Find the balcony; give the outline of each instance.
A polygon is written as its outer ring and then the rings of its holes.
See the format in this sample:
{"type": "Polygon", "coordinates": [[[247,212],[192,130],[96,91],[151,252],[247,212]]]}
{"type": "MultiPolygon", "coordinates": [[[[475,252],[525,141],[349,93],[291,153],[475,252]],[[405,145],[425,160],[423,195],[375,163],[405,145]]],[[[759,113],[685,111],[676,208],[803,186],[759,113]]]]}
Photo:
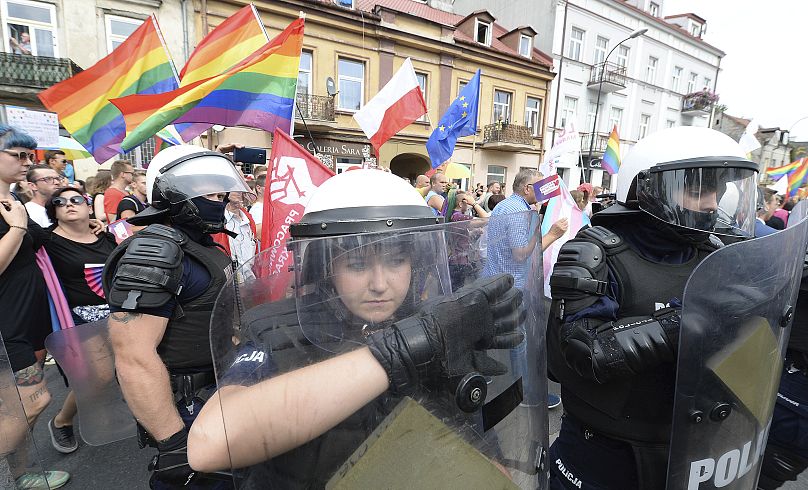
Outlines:
{"type": "Polygon", "coordinates": [[[297,94],[296,101],[297,108],[295,112],[296,119],[300,120],[301,113],[309,129],[324,130],[335,128],[337,124],[335,117],[334,97],[305,94],[297,94]]]}
{"type": "Polygon", "coordinates": [[[0,96],[38,102],[36,95],[42,90],[50,87],[79,73],[83,70],[71,60],[64,58],[57,58],[6,53],[0,53],[0,96]]]}
{"type": "Polygon", "coordinates": [[[507,151],[514,151],[535,150],[531,128],[524,126],[506,123],[497,123],[487,125],[484,127],[482,148],[489,149],[507,151]]]}
{"type": "Polygon", "coordinates": [[[602,75],[602,93],[609,93],[621,90],[626,88],[626,67],[610,62],[599,63],[591,67],[588,88],[598,90],[602,75]]]}
{"type": "MultiPolygon", "coordinates": [[[[595,133],[595,142],[593,148],[593,155],[601,156],[605,152],[610,134],[608,133],[595,133]]],[[[592,140],[592,133],[581,133],[581,152],[583,157],[587,158],[590,147],[590,143],[592,140]]]]}
{"type": "Polygon", "coordinates": [[[682,114],[686,116],[696,116],[709,114],[711,104],[717,101],[717,96],[707,91],[699,91],[683,96],[682,101],[682,114]]]}

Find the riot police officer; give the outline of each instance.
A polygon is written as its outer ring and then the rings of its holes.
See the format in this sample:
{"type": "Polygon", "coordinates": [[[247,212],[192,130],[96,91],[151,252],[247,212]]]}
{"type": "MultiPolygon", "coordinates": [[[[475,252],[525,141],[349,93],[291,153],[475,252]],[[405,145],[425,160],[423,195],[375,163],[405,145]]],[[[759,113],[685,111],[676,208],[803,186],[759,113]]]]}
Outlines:
{"type": "Polygon", "coordinates": [[[638,142],[623,161],[618,174],[617,203],[593,216],[592,225],[562,247],[550,281],[553,299],[548,328],[548,369],[561,384],[565,412],[560,433],[550,450],[551,488],[608,489],[665,489],[673,404],[682,297],[685,284],[695,267],[722,244],[714,235],[720,230],[736,235],[753,236],[754,220],[756,163],[749,161],[737,143],[725,135],[706,128],[680,127],[659,131],[638,142]],[[719,210],[719,202],[729,187],[738,190],[733,209],[719,210]]]}
{"type": "Polygon", "coordinates": [[[390,174],[373,170],[355,170],[330,178],[313,193],[301,222],[291,225],[294,277],[273,266],[282,249],[262,253],[253,265],[257,281],[243,285],[241,298],[218,303],[210,334],[220,387],[194,423],[189,439],[189,458],[194,468],[208,471],[234,467],[238,486],[265,488],[322,488],[330,483],[340,488],[390,488],[392,478],[421,488],[425,477],[431,485],[493,487],[509,486],[512,478],[531,489],[544,487],[536,458],[538,449],[531,445],[547,418],[544,406],[520,407],[522,387],[504,350],[519,344],[524,336],[515,330],[521,322],[531,334],[539,323],[537,317],[522,307],[523,293],[513,287],[513,278],[506,274],[472,281],[452,294],[445,235],[468,225],[454,222],[453,229],[437,226],[438,219],[406,182],[390,174]],[[267,278],[265,269],[280,272],[267,278]],[[359,188],[368,190],[360,195],[350,191],[359,188]]]}
{"type": "Polygon", "coordinates": [[[164,149],[153,159],[147,172],[147,187],[151,206],[129,220],[132,224],[148,226],[122,243],[111,255],[106,263],[103,281],[105,293],[110,305],[109,332],[115,355],[117,375],[126,401],[139,424],[140,446],[151,445],[159,450],[150,467],[153,471],[150,483],[154,489],[186,485],[196,476],[187,463],[186,450],[187,430],[215,385],[209,346],[209,322],[215,299],[231,273],[231,260],[213,243],[210,234],[223,232],[225,197],[228,192],[251,192],[231,160],[224,155],[188,144],[164,149]]]}

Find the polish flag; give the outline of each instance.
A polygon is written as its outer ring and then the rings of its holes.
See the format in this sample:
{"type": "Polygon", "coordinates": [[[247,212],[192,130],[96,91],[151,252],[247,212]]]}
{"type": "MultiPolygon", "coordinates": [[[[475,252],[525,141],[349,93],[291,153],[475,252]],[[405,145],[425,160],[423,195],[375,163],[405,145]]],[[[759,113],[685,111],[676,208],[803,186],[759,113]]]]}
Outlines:
{"type": "Polygon", "coordinates": [[[399,131],[422,116],[427,112],[427,107],[410,58],[407,58],[402,66],[381,91],[353,116],[372,144],[378,158],[380,147],[388,140],[399,131]]]}

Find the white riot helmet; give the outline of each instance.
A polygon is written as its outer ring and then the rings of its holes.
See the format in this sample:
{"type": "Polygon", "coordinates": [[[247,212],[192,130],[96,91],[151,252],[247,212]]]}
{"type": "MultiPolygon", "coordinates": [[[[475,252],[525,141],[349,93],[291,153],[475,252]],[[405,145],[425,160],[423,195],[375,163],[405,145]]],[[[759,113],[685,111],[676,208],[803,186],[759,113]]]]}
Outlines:
{"type": "Polygon", "coordinates": [[[618,174],[617,202],[628,208],[642,211],[673,226],[690,230],[720,234],[753,236],[755,215],[757,164],[749,160],[740,145],[727,135],[708,128],[682,126],[659,131],[639,141],[630,151],[622,163],[618,174]]]}
{"type": "Polygon", "coordinates": [[[218,223],[206,223],[200,216],[199,210],[192,200],[199,197],[211,194],[238,192],[254,195],[233,163],[226,155],[193,145],[176,145],[161,151],[152,159],[146,174],[146,190],[150,207],[128,220],[134,224],[138,225],[156,222],[169,215],[174,223],[185,223],[198,226],[203,232],[212,233],[218,232],[218,223]]]}

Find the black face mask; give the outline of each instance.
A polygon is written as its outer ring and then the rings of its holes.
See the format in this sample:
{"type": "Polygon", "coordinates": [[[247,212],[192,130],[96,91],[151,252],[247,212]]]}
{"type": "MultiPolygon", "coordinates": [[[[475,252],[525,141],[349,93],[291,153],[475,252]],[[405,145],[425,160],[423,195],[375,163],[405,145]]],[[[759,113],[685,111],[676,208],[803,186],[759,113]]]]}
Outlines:
{"type": "Polygon", "coordinates": [[[208,200],[204,197],[198,197],[185,201],[171,205],[171,219],[173,224],[182,226],[184,230],[189,231],[194,230],[199,233],[206,234],[214,234],[223,232],[225,228],[224,212],[226,204],[225,202],[208,200]]]}
{"type": "MultiPolygon", "coordinates": [[[[212,232],[213,233],[220,232],[224,225],[224,214],[226,202],[215,200],[211,200],[204,197],[197,197],[190,200],[197,208],[197,214],[201,220],[203,225],[213,228],[218,228],[218,230],[212,232]]],[[[203,232],[210,233],[211,232],[204,229],[203,232]]]]}

